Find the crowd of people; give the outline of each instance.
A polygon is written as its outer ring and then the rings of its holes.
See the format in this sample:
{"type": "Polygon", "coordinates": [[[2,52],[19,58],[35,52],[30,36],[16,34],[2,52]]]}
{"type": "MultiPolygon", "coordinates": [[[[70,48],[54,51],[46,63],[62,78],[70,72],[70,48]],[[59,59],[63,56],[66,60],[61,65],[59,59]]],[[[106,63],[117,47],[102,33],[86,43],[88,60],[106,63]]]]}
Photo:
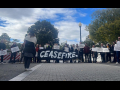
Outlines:
{"type": "MultiPolygon", "coordinates": [[[[25,37],[24,42],[21,46],[20,50],[21,52],[21,57],[19,61],[21,62],[24,61],[24,64],[25,70],[29,70],[29,66],[31,62],[35,63],[39,63],[41,62],[41,58],[39,57],[38,52],[41,49],[56,49],[56,48],[56,46],[59,46],[59,48],[57,48],[57,49],[61,49],[60,48],[60,46],[56,43],[53,44],[55,45],[50,45],[50,43],[46,43],[46,46],[45,44],[43,48],[41,45],[42,44],[36,44],[37,42],[37,40],[33,31],[32,31],[25,37]]],[[[76,63],[76,60],[78,60],[78,64],[80,62],[85,62],[92,63],[92,62],[93,61],[93,63],[95,63],[97,62],[98,52],[92,51],[89,46],[85,43],[85,47],[83,48],[79,48],[79,46],[81,43],[78,45],[77,43],[75,46],[75,44],[68,46],[70,45],[66,43],[62,49],[63,50],[67,52],[76,52],[76,53],[78,56],[78,58],[72,59],[70,59],[70,63],[76,63]],[[93,59],[93,60],[91,60],[91,55],[93,59]],[[85,61],[84,58],[84,54],[85,56],[85,61]]],[[[105,53],[107,52],[100,52],[101,58],[103,63],[108,61],[112,62],[111,60],[111,56],[112,56],[114,57],[113,62],[117,62],[115,63],[118,64],[119,62],[120,51],[114,51],[114,47],[116,42],[117,44],[117,39],[115,43],[114,41],[112,45],[109,44],[103,45],[103,43],[101,43],[101,48],[108,48],[109,50],[109,52],[105,53]],[[112,53],[112,55],[110,54],[112,53]]],[[[15,60],[17,52],[12,53],[11,51],[11,55],[9,63],[15,63],[15,60]],[[11,59],[14,57],[14,60],[11,59]]],[[[5,45],[3,40],[1,40],[0,45],[0,50],[4,50],[6,49],[6,45],[5,45]]],[[[12,48],[17,46],[17,43],[16,45],[15,41],[11,47],[12,48]]],[[[1,57],[1,62],[3,65],[3,54],[1,57]]],[[[50,63],[50,59],[46,60],[46,62],[50,63]]],[[[59,60],[54,61],[57,63],[59,63],[59,60]]],[[[93,45],[93,49],[94,48],[97,46],[93,45]]],[[[120,37],[118,37],[119,42],[120,41],[120,37]]],[[[63,59],[63,63],[65,62],[63,59]]]]}

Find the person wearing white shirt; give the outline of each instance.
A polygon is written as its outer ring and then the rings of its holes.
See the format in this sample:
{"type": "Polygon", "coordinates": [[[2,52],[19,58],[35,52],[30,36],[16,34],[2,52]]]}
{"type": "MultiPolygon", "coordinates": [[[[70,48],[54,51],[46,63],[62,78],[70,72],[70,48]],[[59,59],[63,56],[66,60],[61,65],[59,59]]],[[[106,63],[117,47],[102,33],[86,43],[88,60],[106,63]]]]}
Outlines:
{"type": "MultiPolygon", "coordinates": [[[[42,49],[44,49],[44,47],[41,47],[41,44],[39,44],[39,48],[38,54],[40,54],[39,51],[42,49]]],[[[39,59],[38,63],[41,63],[41,59],[39,55],[38,57],[39,59]]]]}
{"type": "MultiPolygon", "coordinates": [[[[75,49],[76,55],[78,55],[79,49],[78,45],[77,43],[75,49]]],[[[76,62],[76,57],[74,62],[75,64],[76,62]]]]}
{"type": "MultiPolygon", "coordinates": [[[[105,62],[105,53],[102,52],[100,53],[101,55],[102,62],[105,62]]],[[[101,43],[101,48],[105,48],[103,45],[103,43],[101,43]]]]}
{"type": "MultiPolygon", "coordinates": [[[[117,60],[116,64],[118,64],[119,63],[120,51],[116,51],[117,60]]],[[[120,48],[120,37],[118,37],[118,41],[116,40],[117,47],[118,45],[120,48]]]]}
{"type": "MultiPolygon", "coordinates": [[[[60,46],[56,43],[55,42],[52,49],[55,49],[60,50],[60,46]]],[[[57,63],[59,63],[59,60],[54,61],[57,63]]]]}

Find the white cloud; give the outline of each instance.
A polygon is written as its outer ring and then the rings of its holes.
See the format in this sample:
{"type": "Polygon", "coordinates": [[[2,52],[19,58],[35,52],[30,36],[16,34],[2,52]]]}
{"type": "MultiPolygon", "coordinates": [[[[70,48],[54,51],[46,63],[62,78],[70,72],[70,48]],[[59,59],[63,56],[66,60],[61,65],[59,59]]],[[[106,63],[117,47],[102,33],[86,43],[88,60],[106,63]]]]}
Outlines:
{"type": "Polygon", "coordinates": [[[84,17],[88,14],[86,13],[79,13],[79,15],[82,17],[84,17]]]}
{"type": "MultiPolygon", "coordinates": [[[[62,41],[67,40],[69,44],[70,43],[74,43],[76,41],[74,41],[76,38],[79,43],[79,29],[78,24],[76,21],[75,23],[76,17],[72,17],[76,14],[78,14],[78,13],[75,9],[63,8],[0,8],[0,19],[4,21],[9,24],[3,24],[7,27],[4,27],[0,26],[0,36],[3,33],[7,33],[11,38],[18,39],[22,42],[23,42],[25,34],[27,33],[28,27],[29,27],[33,24],[39,19],[48,19],[56,21],[54,26],[58,28],[59,30],[59,34],[60,42],[64,42],[62,41]],[[59,17],[60,19],[62,14],[62,21],[59,20],[59,17]],[[69,40],[74,40],[72,41],[68,41],[69,40]]],[[[85,26],[83,23],[82,30],[82,40],[84,40],[84,37],[89,33],[85,31],[84,30],[85,26]]],[[[84,17],[86,14],[84,13],[79,13],[84,17]]]]}
{"type": "MultiPolygon", "coordinates": [[[[74,44],[79,43],[80,39],[80,29],[78,25],[80,23],[75,22],[63,21],[59,21],[61,22],[56,22],[55,24],[55,28],[56,26],[59,30],[59,35],[58,35],[60,39],[60,43],[65,42],[67,39],[67,43],[72,44],[74,44]]],[[[85,32],[85,27],[86,25],[82,23],[81,32],[82,41],[84,41],[86,37],[89,33],[86,31],[85,32]]]]}

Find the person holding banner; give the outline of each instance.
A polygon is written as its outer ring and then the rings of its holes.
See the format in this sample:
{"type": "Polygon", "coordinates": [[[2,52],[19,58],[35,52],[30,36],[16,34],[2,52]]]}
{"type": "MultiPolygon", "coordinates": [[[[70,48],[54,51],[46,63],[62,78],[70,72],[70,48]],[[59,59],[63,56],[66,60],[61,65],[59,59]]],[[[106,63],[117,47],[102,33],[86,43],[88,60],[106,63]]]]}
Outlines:
{"type": "MultiPolygon", "coordinates": [[[[105,62],[105,53],[104,52],[100,52],[101,56],[102,62],[105,62]]],[[[104,47],[102,42],[101,44],[101,48],[105,48],[105,45],[104,47]]]]}
{"type": "MultiPolygon", "coordinates": [[[[75,51],[74,50],[72,45],[71,44],[70,51],[71,52],[75,51]]],[[[70,63],[72,63],[72,59],[70,59],[70,63]]]]}
{"type": "MultiPolygon", "coordinates": [[[[6,49],[6,45],[5,45],[3,40],[1,40],[0,45],[0,51],[2,51],[6,49]]],[[[1,55],[1,64],[5,64],[3,62],[3,59],[4,55],[1,55]]]]}
{"type": "Polygon", "coordinates": [[[107,45],[107,49],[108,47],[109,52],[106,53],[106,58],[107,62],[110,61],[111,63],[111,51],[110,53],[111,49],[111,47],[108,43],[107,45]],[[109,57],[109,61],[108,59],[109,57]]]}
{"type": "Polygon", "coordinates": [[[112,47],[111,45],[113,55],[114,57],[113,61],[115,64],[116,60],[116,51],[114,51],[115,43],[114,41],[112,47]]]}
{"type": "MultiPolygon", "coordinates": [[[[11,51],[11,56],[9,64],[10,63],[15,63],[15,59],[17,54],[17,52],[13,52],[13,54],[11,51]],[[14,57],[14,60],[12,62],[12,58],[14,57]]],[[[16,43],[15,41],[11,47],[12,48],[17,47],[16,43]]]]}
{"type": "MultiPolygon", "coordinates": [[[[52,48],[50,45],[50,43],[47,43],[46,48],[46,49],[51,50],[52,48]]],[[[48,62],[46,63],[50,63],[50,59],[45,60],[48,62]]]]}
{"type": "Polygon", "coordinates": [[[35,46],[35,45],[37,41],[36,36],[35,38],[35,33],[32,29],[30,32],[29,30],[29,35],[26,36],[24,40],[25,45],[24,52],[24,64],[25,70],[32,70],[30,69],[29,69],[30,63],[32,60],[32,58],[34,58],[36,53],[35,46]]]}
{"type": "MultiPolygon", "coordinates": [[[[60,50],[60,46],[56,43],[55,42],[52,49],[55,49],[60,50]]],[[[59,63],[59,60],[56,60],[56,63],[59,63]]]]}
{"type": "Polygon", "coordinates": [[[39,59],[38,61],[38,55],[39,45],[37,44],[35,48],[36,50],[36,54],[34,59],[34,63],[36,63],[36,60],[38,63],[39,59]]]}
{"type": "MultiPolygon", "coordinates": [[[[68,49],[67,44],[65,44],[64,50],[65,52],[69,52],[69,47],[68,49]]],[[[63,64],[65,60],[63,58],[63,64]]]]}
{"type": "Polygon", "coordinates": [[[23,58],[24,58],[24,52],[23,54],[24,47],[24,43],[22,44],[20,49],[21,53],[20,63],[21,63],[23,58]]]}
{"type": "MultiPolygon", "coordinates": [[[[39,49],[38,54],[41,54],[39,53],[40,51],[41,50],[45,48],[40,46],[42,45],[41,44],[39,44],[39,49]]],[[[40,55],[38,55],[38,59],[39,57],[38,61],[39,59],[38,63],[41,63],[41,59],[40,55]]]]}
{"type": "MultiPolygon", "coordinates": [[[[78,45],[77,43],[75,49],[76,55],[78,55],[79,49],[78,45]]],[[[75,64],[76,62],[76,57],[74,62],[75,64]]]]}
{"type": "Polygon", "coordinates": [[[85,62],[87,62],[88,56],[90,49],[86,43],[85,44],[84,50],[85,56],[85,62]]]}
{"type": "MultiPolygon", "coordinates": [[[[79,59],[83,61],[81,62],[84,62],[83,53],[83,51],[84,47],[81,47],[81,43],[80,41],[79,48],[79,59]]],[[[80,62],[80,61],[79,60],[79,62],[80,62]]]]}
{"type": "MultiPolygon", "coordinates": [[[[97,51],[92,51],[93,63],[96,63],[97,61],[98,54],[97,51]]],[[[95,48],[95,46],[94,44],[92,48],[95,48]]]]}

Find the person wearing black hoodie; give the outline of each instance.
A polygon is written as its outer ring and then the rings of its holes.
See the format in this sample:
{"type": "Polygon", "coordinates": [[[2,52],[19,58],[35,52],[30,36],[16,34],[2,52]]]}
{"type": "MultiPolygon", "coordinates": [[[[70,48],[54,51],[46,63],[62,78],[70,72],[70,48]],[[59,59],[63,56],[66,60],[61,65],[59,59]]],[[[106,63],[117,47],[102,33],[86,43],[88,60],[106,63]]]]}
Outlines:
{"type": "Polygon", "coordinates": [[[29,69],[30,63],[32,60],[32,58],[34,58],[36,53],[35,46],[36,42],[37,44],[37,39],[35,35],[35,32],[32,30],[30,30],[29,33],[30,34],[25,37],[24,42],[25,43],[24,46],[25,44],[23,52],[24,54],[24,66],[26,71],[31,70],[33,69],[29,69]]]}
{"type": "MultiPolygon", "coordinates": [[[[6,49],[6,45],[5,45],[3,40],[1,40],[0,45],[0,50],[2,51],[6,49]]],[[[4,55],[1,55],[1,64],[3,64],[3,59],[4,55]]]]}

